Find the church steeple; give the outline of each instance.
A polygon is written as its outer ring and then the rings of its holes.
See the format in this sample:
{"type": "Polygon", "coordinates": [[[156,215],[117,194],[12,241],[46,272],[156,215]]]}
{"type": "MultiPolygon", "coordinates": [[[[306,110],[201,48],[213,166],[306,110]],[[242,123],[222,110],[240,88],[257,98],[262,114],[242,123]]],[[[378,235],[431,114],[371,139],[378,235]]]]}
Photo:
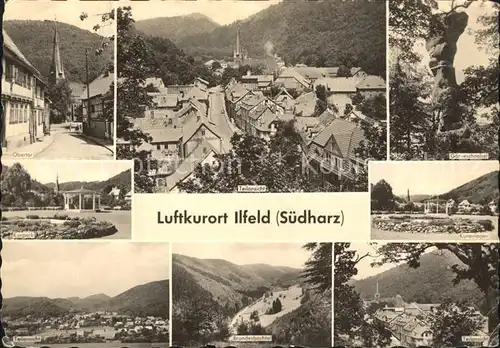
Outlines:
{"type": "Polygon", "coordinates": [[[53,46],[53,50],[52,59],[49,76],[49,84],[55,84],[61,80],[65,79],[65,75],[63,66],[61,58],[59,43],[59,38],[56,19],[54,22],[54,27],[53,46]]]}
{"type": "Polygon", "coordinates": [[[236,38],[236,44],[234,52],[234,58],[236,59],[240,59],[242,58],[242,54],[240,44],[240,27],[238,26],[236,38]]]}

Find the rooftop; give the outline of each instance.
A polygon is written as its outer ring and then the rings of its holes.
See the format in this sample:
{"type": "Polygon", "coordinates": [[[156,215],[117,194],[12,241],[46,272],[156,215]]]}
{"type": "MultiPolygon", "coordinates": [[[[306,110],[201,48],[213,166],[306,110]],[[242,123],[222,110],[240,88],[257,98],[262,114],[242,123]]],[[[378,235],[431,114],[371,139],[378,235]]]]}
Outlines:
{"type": "Polygon", "coordinates": [[[384,79],[378,76],[372,75],[368,75],[370,76],[366,76],[356,87],[359,89],[366,90],[376,89],[374,90],[386,89],[386,83],[384,79]]]}
{"type": "Polygon", "coordinates": [[[332,137],[337,145],[339,150],[343,157],[353,159],[357,158],[355,151],[356,148],[364,138],[363,132],[359,126],[352,122],[340,119],[334,119],[329,125],[320,132],[312,141],[324,148],[328,142],[332,137]]]}

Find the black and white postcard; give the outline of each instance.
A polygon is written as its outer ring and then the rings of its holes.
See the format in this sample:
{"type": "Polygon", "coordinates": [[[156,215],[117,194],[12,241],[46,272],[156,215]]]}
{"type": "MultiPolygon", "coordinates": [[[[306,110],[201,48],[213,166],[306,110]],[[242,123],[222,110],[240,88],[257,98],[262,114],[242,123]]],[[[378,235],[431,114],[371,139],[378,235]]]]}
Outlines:
{"type": "Polygon", "coordinates": [[[199,243],[195,244],[173,244],[172,275],[172,343],[185,347],[198,347],[204,345],[247,347],[251,348],[293,345],[315,347],[331,347],[331,307],[332,243],[283,244],[277,243],[199,243]]]}

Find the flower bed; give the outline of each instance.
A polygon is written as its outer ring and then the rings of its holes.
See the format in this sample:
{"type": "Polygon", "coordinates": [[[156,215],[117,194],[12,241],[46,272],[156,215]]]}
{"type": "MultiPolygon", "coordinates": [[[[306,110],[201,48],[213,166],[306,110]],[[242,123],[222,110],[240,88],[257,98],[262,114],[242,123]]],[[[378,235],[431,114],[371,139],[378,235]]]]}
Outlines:
{"type": "Polygon", "coordinates": [[[99,238],[115,234],[117,231],[116,227],[111,223],[106,221],[98,221],[95,217],[85,218],[56,215],[52,217],[39,217],[35,215],[30,215],[25,218],[17,217],[2,219],[1,230],[1,235],[2,239],[84,239],[99,238]],[[57,224],[53,220],[59,221],[57,224]]]}
{"type": "Polygon", "coordinates": [[[422,233],[426,234],[431,233],[478,233],[492,231],[494,228],[493,224],[491,220],[478,220],[474,221],[466,218],[456,218],[430,217],[417,218],[408,216],[385,216],[381,217],[374,217],[372,221],[372,226],[376,229],[384,231],[418,233],[422,233]]]}

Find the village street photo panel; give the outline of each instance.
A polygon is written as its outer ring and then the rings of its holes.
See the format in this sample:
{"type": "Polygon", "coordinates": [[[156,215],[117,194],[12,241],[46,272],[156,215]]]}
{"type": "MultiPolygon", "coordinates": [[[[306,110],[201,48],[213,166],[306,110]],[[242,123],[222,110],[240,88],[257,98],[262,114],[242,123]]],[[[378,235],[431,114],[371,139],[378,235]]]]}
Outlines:
{"type": "Polygon", "coordinates": [[[393,347],[404,348],[427,347],[498,347],[499,318],[498,313],[499,294],[498,285],[498,243],[409,243],[334,243],[334,345],[346,347],[370,347],[374,348],[393,347]]]}
{"type": "Polygon", "coordinates": [[[347,1],[209,1],[119,2],[117,12],[118,37],[117,42],[117,159],[136,159],[136,192],[155,193],[314,192],[367,192],[367,159],[385,160],[387,156],[386,127],[386,2],[365,0],[347,1]]]}
{"type": "Polygon", "coordinates": [[[2,60],[4,71],[2,78],[2,102],[4,111],[2,128],[2,157],[12,159],[79,159],[110,160],[115,158],[114,139],[114,78],[114,39],[116,35],[116,26],[113,2],[47,1],[19,1],[6,2],[3,22],[4,54],[2,60]]]}
{"type": "Polygon", "coordinates": [[[332,243],[275,243],[263,242],[259,243],[173,243],[172,248],[172,345],[179,347],[212,347],[263,348],[296,346],[325,348],[331,346],[332,325],[331,321],[332,305],[332,243]]]}
{"type": "Polygon", "coordinates": [[[3,302],[2,317],[5,332],[1,347],[58,348],[168,348],[170,329],[170,245],[166,243],[136,243],[125,241],[102,242],[76,241],[49,242],[39,241],[6,241],[3,246],[2,285],[3,302]]]}
{"type": "Polygon", "coordinates": [[[1,239],[93,239],[97,238],[112,239],[131,239],[131,225],[133,185],[132,161],[83,161],[3,160],[1,176],[2,203],[1,239]]]}

